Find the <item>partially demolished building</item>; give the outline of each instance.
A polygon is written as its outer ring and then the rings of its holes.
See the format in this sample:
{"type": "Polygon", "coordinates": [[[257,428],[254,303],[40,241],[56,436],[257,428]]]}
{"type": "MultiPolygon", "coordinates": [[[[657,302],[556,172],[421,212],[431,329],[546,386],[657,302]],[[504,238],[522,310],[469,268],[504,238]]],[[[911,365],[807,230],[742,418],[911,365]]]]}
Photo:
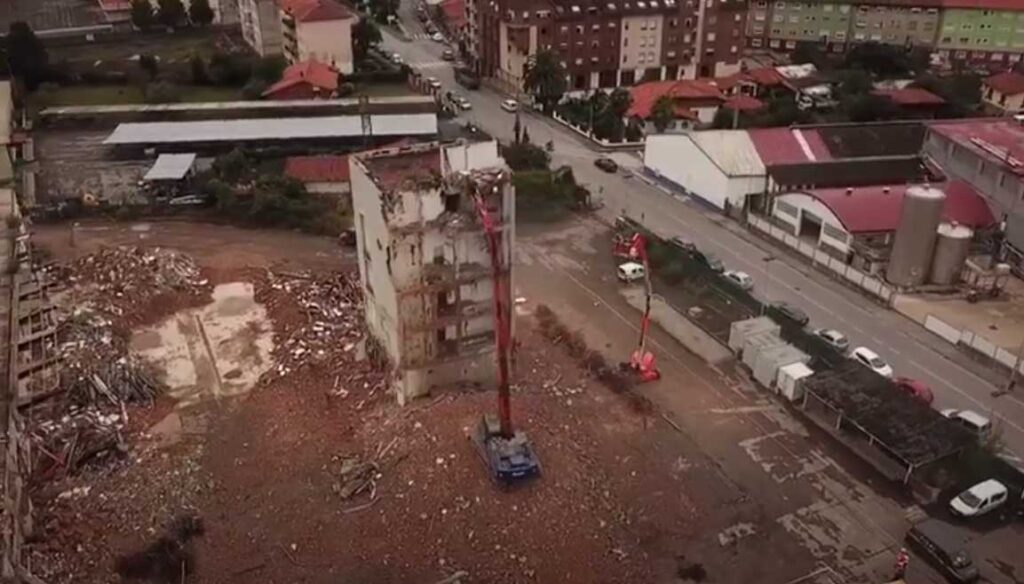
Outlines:
{"type": "MultiPolygon", "coordinates": [[[[514,240],[514,190],[495,140],[457,145],[426,144],[373,151],[351,157],[351,185],[367,330],[397,370],[396,391],[400,403],[428,393],[432,388],[456,383],[489,384],[495,376],[492,262],[476,204],[484,205],[501,240],[501,270],[511,270],[514,240]],[[488,187],[477,191],[479,199],[457,186],[471,183],[488,187]]],[[[506,272],[504,281],[511,282],[511,274],[506,272]]]]}

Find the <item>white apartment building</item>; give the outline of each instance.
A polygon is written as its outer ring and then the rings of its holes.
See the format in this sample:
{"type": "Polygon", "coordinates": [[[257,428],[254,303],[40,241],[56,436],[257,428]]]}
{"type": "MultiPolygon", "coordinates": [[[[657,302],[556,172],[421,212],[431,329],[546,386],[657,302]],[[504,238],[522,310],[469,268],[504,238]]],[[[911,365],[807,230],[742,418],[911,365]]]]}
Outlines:
{"type": "Polygon", "coordinates": [[[275,55],[283,53],[280,14],[280,10],[275,0],[237,0],[239,21],[243,37],[248,44],[261,56],[275,55]]]}
{"type": "Polygon", "coordinates": [[[367,328],[375,345],[386,355],[397,373],[395,391],[400,404],[429,393],[431,389],[459,383],[487,387],[495,383],[494,281],[487,240],[472,197],[462,187],[467,184],[485,185],[483,201],[499,230],[501,268],[504,279],[503,295],[509,300],[514,239],[514,191],[507,168],[498,153],[497,142],[493,141],[447,146],[435,143],[383,149],[350,156],[350,170],[360,275],[363,290],[367,328]]]}
{"type": "Polygon", "coordinates": [[[312,60],[331,65],[343,74],[351,74],[354,70],[352,43],[352,28],[358,17],[347,8],[334,0],[281,0],[280,24],[281,28],[283,52],[289,63],[312,60]]]}

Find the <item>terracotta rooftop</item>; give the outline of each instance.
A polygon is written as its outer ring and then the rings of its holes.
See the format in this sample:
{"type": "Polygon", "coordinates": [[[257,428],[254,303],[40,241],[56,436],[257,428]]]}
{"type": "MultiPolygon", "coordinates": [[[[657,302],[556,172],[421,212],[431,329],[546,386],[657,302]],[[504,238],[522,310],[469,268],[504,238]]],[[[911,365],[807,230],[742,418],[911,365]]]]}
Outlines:
{"type": "Polygon", "coordinates": [[[991,76],[985,79],[984,84],[1005,95],[1015,95],[1024,93],[1024,75],[1012,71],[1008,71],[991,76]]]}
{"type": "Polygon", "coordinates": [[[782,128],[748,129],[748,134],[762,160],[765,165],[786,164],[832,160],[832,155],[816,129],[782,128]]]}
{"type": "Polygon", "coordinates": [[[928,125],[931,131],[941,135],[1009,172],[1024,177],[1024,126],[1012,119],[1000,118],[989,118],[958,121],[939,122],[928,125]]]}
{"type": "Polygon", "coordinates": [[[273,98],[275,94],[299,84],[308,84],[325,94],[330,94],[338,88],[339,71],[329,65],[313,60],[308,60],[295,63],[286,68],[280,80],[264,91],[263,96],[273,98]]]}
{"type": "Polygon", "coordinates": [[[644,83],[630,88],[632,100],[630,108],[627,112],[627,116],[633,117],[648,118],[656,101],[663,96],[670,97],[675,103],[677,117],[690,117],[693,113],[688,106],[699,105],[703,103],[721,103],[724,99],[718,88],[708,80],[669,80],[644,83]]]}
{"type": "MultiPolygon", "coordinates": [[[[903,199],[909,186],[905,185],[880,185],[867,187],[818,189],[804,191],[828,207],[850,233],[862,233],[894,231],[898,225],[902,211],[903,199]]],[[[943,220],[954,222],[974,228],[990,227],[995,221],[984,199],[967,183],[959,180],[933,186],[947,193],[943,213],[943,220]]]]}
{"type": "Polygon", "coordinates": [[[742,111],[754,111],[762,109],[766,104],[759,99],[749,96],[739,95],[727,99],[722,106],[728,109],[742,111]]]}
{"type": "Polygon", "coordinates": [[[315,155],[313,156],[294,156],[286,159],[284,171],[285,175],[305,183],[316,182],[341,182],[348,183],[350,179],[348,155],[315,155]]]}
{"type": "Polygon", "coordinates": [[[374,183],[383,191],[390,191],[401,187],[407,181],[415,181],[440,175],[441,165],[441,149],[435,145],[427,149],[403,147],[396,150],[390,149],[377,150],[357,155],[369,172],[374,183]]]}
{"type": "Polygon", "coordinates": [[[348,19],[354,16],[350,10],[334,0],[279,0],[279,5],[282,10],[287,13],[298,22],[316,22],[348,19]]]}
{"type": "Polygon", "coordinates": [[[947,103],[941,97],[923,88],[910,88],[878,90],[872,91],[874,95],[886,97],[895,104],[903,106],[937,106],[947,103]]]}

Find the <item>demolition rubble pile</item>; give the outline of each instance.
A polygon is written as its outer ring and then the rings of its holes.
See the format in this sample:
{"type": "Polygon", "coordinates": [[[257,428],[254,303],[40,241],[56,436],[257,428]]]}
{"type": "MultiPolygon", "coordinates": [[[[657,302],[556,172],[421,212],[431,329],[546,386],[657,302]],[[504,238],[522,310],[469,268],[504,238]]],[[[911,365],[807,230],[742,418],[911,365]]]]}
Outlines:
{"type": "Polygon", "coordinates": [[[190,299],[207,297],[211,288],[190,256],[168,250],[120,247],[106,249],[52,270],[49,280],[69,285],[71,291],[64,295],[64,305],[58,307],[58,345],[55,349],[61,364],[59,385],[51,395],[37,397],[31,408],[34,445],[42,455],[36,458],[35,478],[52,479],[74,473],[81,465],[125,450],[122,432],[128,421],[127,403],[150,404],[164,389],[150,364],[130,354],[128,345],[131,322],[141,311],[169,295],[182,295],[190,299]]]}
{"type": "MultiPolygon", "coordinates": [[[[256,300],[265,305],[275,320],[275,368],[264,376],[264,383],[290,374],[310,364],[328,364],[335,367],[356,361],[357,347],[364,335],[360,290],[357,279],[345,272],[319,274],[305,273],[268,272],[256,285],[256,300]]],[[[334,377],[330,391],[333,395],[345,397],[354,384],[360,382],[366,387],[377,387],[381,377],[365,367],[349,366],[334,377]]]]}

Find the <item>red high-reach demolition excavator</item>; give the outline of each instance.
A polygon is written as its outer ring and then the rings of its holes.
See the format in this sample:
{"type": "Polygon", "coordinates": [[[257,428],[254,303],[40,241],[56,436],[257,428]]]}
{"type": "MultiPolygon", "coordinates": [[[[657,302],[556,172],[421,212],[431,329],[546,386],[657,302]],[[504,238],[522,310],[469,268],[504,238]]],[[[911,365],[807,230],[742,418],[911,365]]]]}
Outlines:
{"type": "Polygon", "coordinates": [[[621,363],[622,369],[632,372],[641,382],[654,381],[660,379],[660,372],[656,366],[654,354],[646,349],[646,343],[649,330],[652,295],[653,294],[647,250],[647,240],[641,232],[637,231],[629,235],[621,233],[615,236],[613,253],[616,257],[627,258],[632,261],[639,261],[644,269],[645,299],[645,305],[640,327],[640,335],[637,349],[631,354],[628,362],[621,363]]]}

